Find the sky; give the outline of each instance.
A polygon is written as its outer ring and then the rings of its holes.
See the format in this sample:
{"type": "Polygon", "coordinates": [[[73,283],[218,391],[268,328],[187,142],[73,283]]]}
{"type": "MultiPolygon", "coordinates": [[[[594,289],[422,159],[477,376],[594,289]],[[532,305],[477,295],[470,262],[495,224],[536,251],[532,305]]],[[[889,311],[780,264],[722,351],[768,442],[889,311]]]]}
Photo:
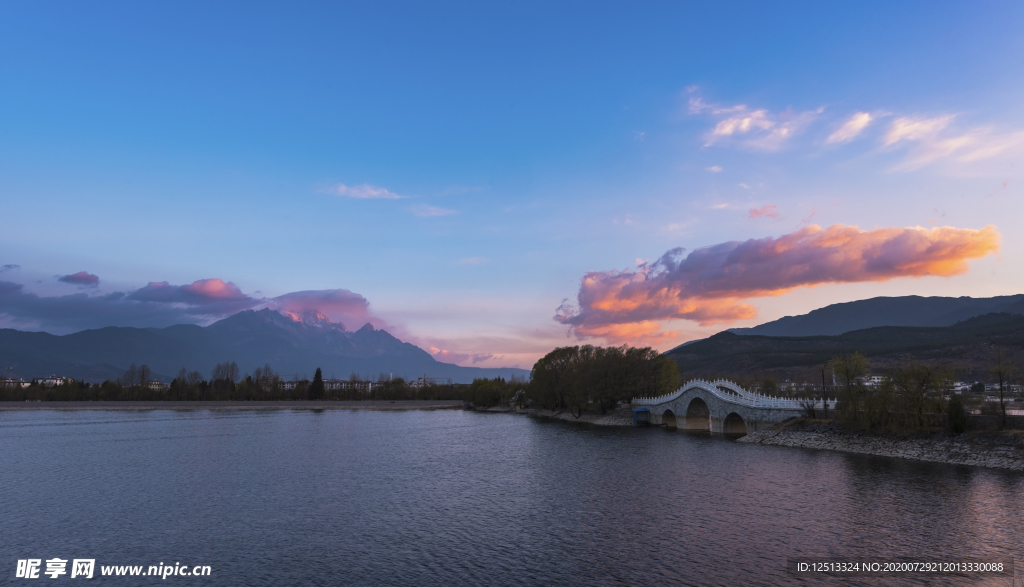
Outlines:
{"type": "Polygon", "coordinates": [[[1024,139],[1024,4],[1019,2],[389,3],[11,2],[0,11],[0,326],[61,334],[105,326],[163,326],[183,322],[207,324],[243,309],[271,307],[295,318],[316,310],[354,330],[369,321],[451,363],[526,368],[557,345],[628,344],[666,349],[732,327],[750,326],[839,302],[895,295],[991,296],[1024,293],[1024,239],[1021,235],[1024,139]]]}

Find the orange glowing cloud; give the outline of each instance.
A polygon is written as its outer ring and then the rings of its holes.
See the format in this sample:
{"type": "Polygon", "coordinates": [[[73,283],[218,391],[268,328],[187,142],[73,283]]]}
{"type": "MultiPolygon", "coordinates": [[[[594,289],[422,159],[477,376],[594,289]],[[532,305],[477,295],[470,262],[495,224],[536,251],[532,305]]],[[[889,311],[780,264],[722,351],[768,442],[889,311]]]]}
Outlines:
{"type": "Polygon", "coordinates": [[[835,283],[880,282],[902,277],[951,276],[967,272],[968,260],[984,257],[999,250],[1000,234],[991,225],[979,230],[942,227],[927,229],[919,227],[864,230],[854,226],[836,225],[827,228],[811,225],[781,237],[728,242],[701,248],[682,258],[683,249],[671,249],[657,261],[630,271],[590,271],[582,278],[576,304],[563,303],[554,319],[570,328],[579,338],[598,337],[618,342],[674,337],[675,332],[660,332],[660,321],[687,319],[703,326],[755,318],[758,310],[744,301],[752,298],[782,295],[796,288],[835,283]]]}

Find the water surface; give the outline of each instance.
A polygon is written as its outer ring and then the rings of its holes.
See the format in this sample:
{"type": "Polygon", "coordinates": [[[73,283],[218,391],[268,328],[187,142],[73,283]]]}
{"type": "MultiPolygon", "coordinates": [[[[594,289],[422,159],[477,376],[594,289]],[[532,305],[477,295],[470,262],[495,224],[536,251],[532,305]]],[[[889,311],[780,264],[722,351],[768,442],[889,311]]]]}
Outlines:
{"type": "MultiPolygon", "coordinates": [[[[98,584],[313,585],[428,586],[457,585],[718,585],[839,584],[824,577],[800,578],[786,573],[787,557],[1024,558],[1024,474],[812,450],[760,446],[652,429],[595,428],[509,415],[462,412],[281,411],[41,411],[0,413],[0,576],[13,583],[17,558],[97,558],[97,565],[203,564],[213,567],[210,578],[98,577],[98,584]]],[[[978,582],[934,576],[925,579],[855,580],[843,584],[1011,584],[1006,576],[978,582]]]]}

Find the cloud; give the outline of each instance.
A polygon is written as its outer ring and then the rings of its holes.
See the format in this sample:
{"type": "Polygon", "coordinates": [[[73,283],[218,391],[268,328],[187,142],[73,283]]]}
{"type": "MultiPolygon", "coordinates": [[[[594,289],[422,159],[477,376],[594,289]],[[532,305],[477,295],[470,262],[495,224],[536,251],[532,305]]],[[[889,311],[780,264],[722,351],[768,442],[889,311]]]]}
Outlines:
{"type": "Polygon", "coordinates": [[[0,266],[0,273],[12,270],[19,269],[21,265],[13,264],[6,264],[2,266],[0,266]]]}
{"type": "Polygon", "coordinates": [[[717,165],[716,165],[709,167],[705,170],[711,173],[719,173],[723,171],[723,168],[717,165]]]}
{"type": "Polygon", "coordinates": [[[160,327],[186,323],[205,323],[251,306],[253,302],[234,305],[213,303],[198,304],[186,302],[183,296],[171,302],[172,295],[163,300],[153,295],[153,289],[147,286],[145,294],[114,292],[98,295],[82,293],[59,296],[43,296],[25,291],[23,285],[10,282],[0,282],[0,322],[10,327],[59,333],[75,332],[86,329],[113,326],[160,327]]]}
{"type": "Polygon", "coordinates": [[[859,136],[864,129],[870,124],[873,119],[872,114],[865,112],[858,112],[853,115],[838,129],[827,138],[826,143],[828,144],[848,142],[859,136]]]}
{"type": "Polygon", "coordinates": [[[670,250],[654,263],[639,265],[635,271],[590,271],[583,276],[576,303],[563,302],[553,319],[569,327],[578,338],[599,337],[616,342],[657,339],[672,334],[660,331],[662,321],[689,320],[704,326],[756,317],[756,307],[743,302],[752,298],[782,295],[796,288],[836,283],[880,282],[902,277],[951,276],[967,272],[969,259],[982,258],[999,250],[1000,235],[992,225],[979,230],[942,227],[927,229],[921,227],[862,230],[854,226],[835,225],[827,228],[811,225],[780,237],[727,242],[695,250],[683,258],[681,248],[670,250]]]}
{"type": "Polygon", "coordinates": [[[910,148],[903,162],[892,169],[896,171],[912,171],[940,160],[950,160],[960,163],[969,163],[992,158],[1024,146],[1024,131],[1015,131],[1007,133],[998,133],[987,127],[980,127],[964,130],[957,130],[952,127],[955,115],[944,115],[930,118],[920,117],[901,117],[894,120],[883,138],[883,147],[898,148],[905,145],[910,148]]]}
{"type": "Polygon", "coordinates": [[[893,121],[882,143],[887,146],[903,140],[920,141],[934,137],[942,130],[947,127],[954,117],[949,115],[929,119],[901,117],[893,121]]]}
{"type": "Polygon", "coordinates": [[[715,125],[705,136],[705,147],[730,139],[737,140],[739,145],[752,150],[767,151],[777,151],[782,149],[786,143],[817,118],[824,109],[797,113],[787,110],[773,114],[766,109],[754,109],[742,104],[727,106],[705,103],[700,97],[690,97],[688,112],[693,115],[704,114],[718,119],[715,125]]]}
{"type": "Polygon", "coordinates": [[[385,322],[372,314],[368,300],[363,296],[345,289],[329,289],[327,290],[308,290],[289,293],[268,300],[264,306],[278,311],[294,320],[308,322],[319,313],[319,317],[357,329],[368,322],[378,329],[387,326],[385,322]]]}
{"type": "Polygon", "coordinates": [[[774,205],[766,205],[758,209],[749,209],[749,218],[759,218],[763,217],[768,218],[778,219],[777,207],[774,205]]]}
{"type": "Polygon", "coordinates": [[[315,317],[358,327],[370,322],[376,329],[388,326],[386,322],[373,315],[368,301],[363,296],[345,289],[313,290],[293,292],[269,299],[245,294],[235,283],[211,277],[183,285],[173,285],[165,281],[153,282],[133,291],[91,295],[83,293],[60,296],[43,296],[25,291],[24,285],[0,280],[0,323],[17,328],[63,333],[110,326],[162,327],[178,324],[207,324],[247,309],[271,308],[302,322],[315,317]]]}
{"type": "Polygon", "coordinates": [[[261,301],[243,293],[234,283],[217,278],[210,278],[196,281],[190,284],[178,286],[171,285],[167,282],[152,282],[126,296],[126,300],[163,304],[170,304],[182,308],[187,314],[195,316],[226,316],[252,307],[261,301]]]}
{"type": "Polygon", "coordinates": [[[74,284],[82,286],[97,286],[100,280],[98,276],[89,273],[85,271],[81,271],[76,273],[57,277],[57,280],[66,283],[74,284]]]}
{"type": "Polygon", "coordinates": [[[394,193],[384,188],[367,184],[355,186],[348,186],[344,184],[339,184],[328,191],[335,195],[360,199],[403,199],[406,197],[394,193]]]}
{"type": "Polygon", "coordinates": [[[435,217],[451,215],[456,213],[456,210],[445,209],[425,204],[423,205],[414,206],[411,210],[414,215],[421,217],[435,217]]]}
{"type": "Polygon", "coordinates": [[[487,361],[496,357],[490,353],[463,353],[442,349],[435,346],[429,346],[429,353],[437,360],[441,362],[457,364],[463,364],[468,363],[475,364],[487,361]]]}

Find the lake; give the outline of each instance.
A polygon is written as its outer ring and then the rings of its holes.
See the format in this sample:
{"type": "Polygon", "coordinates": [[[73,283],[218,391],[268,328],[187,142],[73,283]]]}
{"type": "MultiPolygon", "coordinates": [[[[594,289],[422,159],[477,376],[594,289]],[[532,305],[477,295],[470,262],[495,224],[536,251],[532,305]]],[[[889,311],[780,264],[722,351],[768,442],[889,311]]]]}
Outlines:
{"type": "MultiPolygon", "coordinates": [[[[456,585],[840,585],[825,575],[790,575],[786,559],[1024,559],[1024,474],[1003,471],[800,449],[743,444],[726,439],[653,429],[600,428],[507,415],[453,411],[193,411],[34,411],[0,413],[0,575],[14,584],[18,559],[42,559],[41,579],[48,559],[95,559],[99,584],[452,586],[456,585]],[[210,566],[209,577],[100,576],[102,565],[210,566]]],[[[851,576],[843,584],[1010,585],[1009,576],[903,575],[887,579],[851,576]]]]}

